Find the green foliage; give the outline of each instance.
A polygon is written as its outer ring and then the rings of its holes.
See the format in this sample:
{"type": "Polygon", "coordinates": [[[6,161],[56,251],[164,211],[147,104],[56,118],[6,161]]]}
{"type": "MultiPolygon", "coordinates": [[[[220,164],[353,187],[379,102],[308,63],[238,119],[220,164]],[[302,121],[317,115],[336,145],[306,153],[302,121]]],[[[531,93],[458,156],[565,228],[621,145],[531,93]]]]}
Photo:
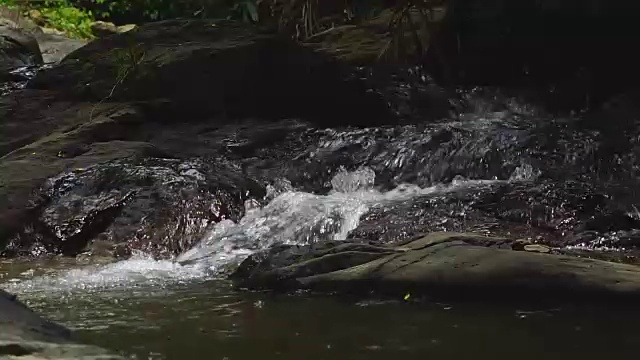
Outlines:
{"type": "Polygon", "coordinates": [[[237,19],[252,23],[258,22],[271,25],[299,40],[304,40],[347,23],[357,24],[359,20],[365,19],[384,9],[391,9],[393,14],[389,22],[388,41],[381,56],[401,58],[416,55],[420,57],[432,48],[433,35],[437,32],[437,20],[436,12],[446,6],[448,0],[242,0],[45,0],[0,0],[0,5],[9,5],[20,8],[24,13],[34,9],[38,10],[41,18],[37,19],[46,26],[61,30],[72,36],[86,38],[92,37],[91,25],[96,18],[117,23],[137,23],[181,17],[223,17],[237,19]]]}
{"type": "Polygon", "coordinates": [[[47,26],[53,28],[63,31],[73,37],[85,38],[89,38],[93,36],[91,26],[94,21],[93,14],[89,11],[83,10],[70,5],[67,1],[59,1],[45,1],[45,6],[39,9],[42,15],[44,21],[47,26]]]}
{"type": "Polygon", "coordinates": [[[12,8],[16,6],[17,5],[16,0],[0,0],[0,6],[3,6],[12,8]]]}
{"type": "Polygon", "coordinates": [[[22,13],[31,17],[39,24],[62,31],[73,37],[84,38],[88,38],[92,37],[91,25],[94,20],[93,14],[89,11],[73,6],[71,0],[0,0],[0,6],[5,6],[19,10],[22,13]],[[38,10],[34,13],[30,10],[38,10]]]}

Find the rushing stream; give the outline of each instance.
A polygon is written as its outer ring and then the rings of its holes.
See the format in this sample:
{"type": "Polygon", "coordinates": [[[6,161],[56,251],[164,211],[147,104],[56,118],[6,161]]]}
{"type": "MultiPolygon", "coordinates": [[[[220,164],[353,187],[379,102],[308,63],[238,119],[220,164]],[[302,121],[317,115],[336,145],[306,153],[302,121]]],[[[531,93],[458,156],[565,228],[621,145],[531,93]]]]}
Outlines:
{"type": "Polygon", "coordinates": [[[555,307],[420,303],[398,299],[379,301],[315,296],[310,294],[276,295],[235,291],[223,277],[247,255],[278,243],[302,244],[355,237],[387,242],[434,230],[478,231],[523,237],[568,249],[633,250],[638,238],[637,177],[635,133],[625,133],[625,144],[604,137],[598,129],[586,129],[579,118],[554,119],[510,101],[480,102],[456,118],[434,123],[358,129],[318,129],[292,120],[257,126],[251,122],[214,130],[207,139],[207,147],[216,157],[198,156],[198,139],[194,140],[194,159],[154,159],[137,163],[115,162],[63,173],[48,184],[52,203],[44,211],[47,222],[60,225],[58,237],[79,233],[82,224],[106,204],[127,204],[128,208],[103,232],[116,239],[138,223],[153,228],[170,227],[175,256],[159,260],[143,246],[133,246],[131,258],[117,262],[81,264],[81,260],[52,259],[42,263],[7,261],[0,265],[2,286],[42,313],[78,331],[85,340],[144,359],[338,359],[439,358],[600,359],[604,357],[632,358],[640,333],[634,326],[640,314],[631,309],[600,309],[562,305],[555,307]],[[265,192],[222,197],[232,205],[213,206],[208,179],[227,179],[235,189],[238,172],[263,187],[265,192]],[[177,212],[175,224],[150,211],[169,206],[177,212]],[[199,210],[228,214],[212,221],[199,210]],[[118,181],[103,181],[107,173],[118,181]]]}

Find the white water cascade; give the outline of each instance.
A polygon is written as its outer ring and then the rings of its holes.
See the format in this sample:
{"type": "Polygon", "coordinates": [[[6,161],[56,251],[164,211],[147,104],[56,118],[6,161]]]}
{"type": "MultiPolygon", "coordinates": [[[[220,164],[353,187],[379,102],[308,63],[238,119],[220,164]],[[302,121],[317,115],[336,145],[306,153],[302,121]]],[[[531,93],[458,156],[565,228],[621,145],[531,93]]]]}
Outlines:
{"type": "Polygon", "coordinates": [[[332,189],[327,195],[318,195],[294,190],[287,182],[280,186],[270,188],[267,196],[271,199],[265,207],[258,207],[256,202],[247,202],[246,215],[237,223],[225,220],[215,225],[198,245],[173,260],[155,260],[144,254],[136,254],[130,259],[104,265],[97,265],[34,277],[28,274],[7,284],[6,289],[14,293],[64,291],[80,290],[84,292],[112,288],[163,285],[204,279],[219,276],[254,252],[267,248],[277,243],[296,244],[308,244],[316,241],[345,239],[350,231],[356,228],[360,219],[370,208],[429,194],[444,193],[475,186],[483,186],[500,180],[455,180],[448,184],[424,188],[406,184],[385,192],[374,189],[375,172],[368,168],[362,168],[352,172],[341,170],[331,179],[332,189]]]}

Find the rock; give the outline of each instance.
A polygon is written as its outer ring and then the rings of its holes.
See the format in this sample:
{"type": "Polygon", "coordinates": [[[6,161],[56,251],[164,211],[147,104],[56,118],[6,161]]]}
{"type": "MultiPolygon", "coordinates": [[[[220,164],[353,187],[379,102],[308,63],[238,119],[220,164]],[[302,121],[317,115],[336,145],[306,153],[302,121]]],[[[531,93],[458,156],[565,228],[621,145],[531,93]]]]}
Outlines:
{"type": "Polygon", "coordinates": [[[87,44],[87,40],[69,38],[63,33],[46,28],[43,28],[43,32],[36,35],[43,57],[44,62],[48,64],[53,63],[57,63],[69,54],[87,44]]]}
{"type": "Polygon", "coordinates": [[[125,33],[94,41],[69,55],[59,66],[39,73],[29,84],[28,88],[53,90],[68,99],[100,101],[108,97],[112,101],[129,101],[170,100],[171,108],[166,109],[166,115],[194,118],[212,117],[218,115],[233,118],[243,117],[276,118],[299,118],[322,121],[323,125],[352,123],[364,118],[370,124],[392,121],[392,115],[384,102],[374,93],[369,93],[360,80],[345,81],[344,69],[331,58],[303,47],[293,41],[249,25],[230,21],[198,20],[169,20],[144,25],[125,33]]]}
{"type": "Polygon", "coordinates": [[[39,26],[32,20],[24,16],[18,9],[14,8],[8,8],[0,5],[0,24],[13,24],[13,27],[22,29],[29,33],[34,34],[39,31],[39,26]]]}
{"type": "Polygon", "coordinates": [[[43,59],[37,41],[34,36],[18,28],[13,27],[9,25],[0,25],[0,81],[2,78],[6,79],[10,76],[9,71],[22,67],[43,65],[43,59]]]}
{"type": "Polygon", "coordinates": [[[324,273],[346,268],[367,262],[378,258],[382,255],[396,253],[398,250],[377,246],[370,243],[354,240],[347,243],[340,241],[332,241],[318,242],[308,246],[288,245],[277,245],[271,248],[252,255],[241,264],[230,277],[244,283],[247,279],[253,284],[260,288],[274,286],[281,288],[280,281],[292,280],[296,278],[320,273],[324,273]]]}
{"type": "Polygon", "coordinates": [[[76,342],[71,332],[67,329],[59,325],[44,319],[32,311],[16,299],[16,296],[0,290],[0,357],[4,359],[61,359],[112,360],[123,359],[122,357],[112,354],[105,350],[94,346],[80,344],[76,342]]]}
{"type": "Polygon", "coordinates": [[[542,245],[538,244],[529,244],[524,246],[524,251],[542,253],[550,253],[552,249],[547,246],[542,245]]]}
{"type": "Polygon", "coordinates": [[[1,18],[0,16],[0,27],[4,27],[15,28],[13,29],[18,28],[18,25],[13,21],[5,18],[1,18]]]}
{"type": "Polygon", "coordinates": [[[28,18],[34,22],[36,24],[40,26],[44,26],[46,22],[42,14],[39,10],[35,9],[32,9],[28,11],[28,18]]]}
{"type": "Polygon", "coordinates": [[[42,62],[47,63],[53,63],[57,62],[73,51],[86,44],[87,40],[73,39],[69,38],[62,32],[58,30],[39,26],[44,24],[39,21],[39,11],[31,9],[29,18],[24,17],[19,13],[12,10],[0,7],[0,29],[7,27],[18,31],[27,35],[29,47],[29,51],[36,53],[37,51],[33,39],[34,37],[42,55],[42,60],[34,65],[40,65],[42,62]]]}
{"type": "Polygon", "coordinates": [[[126,25],[117,26],[117,33],[124,33],[135,29],[136,27],[137,29],[137,25],[133,24],[124,24],[126,25]]]}
{"type": "Polygon", "coordinates": [[[97,21],[91,25],[93,34],[97,37],[104,37],[119,33],[124,33],[134,29],[138,26],[134,24],[128,24],[117,26],[111,22],[97,21]]]}
{"type": "Polygon", "coordinates": [[[457,296],[467,299],[501,299],[522,297],[527,298],[542,293],[549,297],[567,297],[578,300],[595,300],[602,296],[610,300],[627,297],[636,298],[640,295],[640,267],[636,266],[583,258],[499,249],[487,246],[493,241],[504,241],[504,239],[486,237],[479,235],[459,233],[433,233],[399,246],[387,246],[384,251],[361,248],[352,252],[352,244],[344,243],[340,249],[327,254],[308,248],[305,257],[292,263],[284,261],[279,268],[269,265],[278,253],[289,249],[272,250],[272,254],[260,257],[251,257],[244,262],[233,276],[239,286],[251,288],[292,289],[310,289],[322,291],[359,292],[368,293],[373,292],[401,297],[405,294],[457,296]]]}
{"type": "Polygon", "coordinates": [[[98,37],[104,37],[112,35],[118,33],[118,27],[114,24],[110,22],[96,21],[91,25],[91,29],[94,35],[98,37]]]}
{"type": "Polygon", "coordinates": [[[248,198],[262,198],[265,192],[261,186],[240,174],[234,169],[219,162],[207,162],[200,160],[150,159],[137,161],[113,161],[67,172],[49,181],[42,191],[47,200],[42,204],[33,230],[18,237],[7,246],[4,254],[34,255],[40,252],[57,253],[74,256],[91,247],[91,253],[110,252],[114,255],[125,256],[133,250],[140,250],[158,257],[168,258],[178,255],[195,245],[204,235],[211,224],[227,218],[237,222],[244,212],[244,200],[248,198]],[[111,249],[101,249],[90,242],[95,239],[111,249]]]}
{"type": "Polygon", "coordinates": [[[43,34],[54,35],[58,35],[62,36],[65,34],[64,31],[59,30],[54,28],[44,27],[40,27],[41,31],[43,34]]]}
{"type": "MultiPolygon", "coordinates": [[[[0,202],[4,205],[0,217],[2,247],[5,255],[36,255],[47,252],[75,255],[86,250],[91,240],[96,238],[113,244],[112,253],[125,256],[133,249],[147,250],[158,256],[168,257],[183,251],[200,238],[209,223],[226,218],[237,219],[242,213],[245,196],[263,197],[263,188],[218,160],[189,160],[167,159],[172,156],[187,155],[197,149],[184,146],[193,142],[193,135],[208,125],[192,124],[194,130],[182,138],[168,125],[145,121],[141,108],[124,105],[111,105],[95,108],[93,104],[74,105],[53,102],[46,112],[12,122],[1,122],[0,126],[7,135],[0,147],[5,155],[0,160],[0,202]],[[158,145],[165,144],[168,135],[172,136],[175,147],[166,148],[171,155],[151,143],[139,140],[143,132],[156,137],[158,145]],[[95,109],[94,121],[85,119],[95,109]],[[164,158],[147,162],[146,158],[164,158]]],[[[39,100],[45,103],[52,100],[41,92],[23,101],[37,108],[39,100]]],[[[213,154],[221,150],[209,144],[207,149],[213,154]]]]}

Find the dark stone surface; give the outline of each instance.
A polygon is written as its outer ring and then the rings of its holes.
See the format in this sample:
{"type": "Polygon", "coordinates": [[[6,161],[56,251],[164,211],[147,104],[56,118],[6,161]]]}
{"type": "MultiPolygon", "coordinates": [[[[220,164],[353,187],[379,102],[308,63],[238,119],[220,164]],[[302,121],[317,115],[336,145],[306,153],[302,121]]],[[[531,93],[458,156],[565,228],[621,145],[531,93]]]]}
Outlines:
{"type": "Polygon", "coordinates": [[[392,114],[375,94],[368,94],[363,84],[357,80],[346,82],[340,65],[331,58],[303,47],[291,40],[245,24],[219,20],[168,20],[144,25],[125,33],[92,42],[67,56],[60,65],[50,70],[40,72],[27,86],[32,89],[54,90],[65,99],[97,101],[107,98],[111,101],[130,101],[168,100],[157,114],[169,120],[174,116],[196,119],[214,116],[225,116],[231,118],[258,116],[263,119],[295,117],[319,121],[326,125],[347,123],[366,118],[368,123],[388,122],[392,114]]]}
{"type": "Polygon", "coordinates": [[[625,299],[637,299],[640,294],[640,267],[632,265],[575,257],[538,253],[538,247],[525,246],[520,251],[493,246],[495,242],[503,245],[509,239],[483,236],[479,234],[449,233],[432,233],[397,246],[370,247],[347,241],[328,252],[321,247],[307,246],[292,252],[290,247],[278,246],[263,254],[248,258],[231,277],[240,287],[286,291],[305,289],[342,293],[385,294],[399,297],[408,294],[412,296],[440,296],[461,298],[465,300],[498,299],[540,299],[539,294],[544,293],[546,299],[572,299],[582,301],[613,301],[625,299]],[[298,255],[301,250],[306,252],[303,258],[298,255]]]}

